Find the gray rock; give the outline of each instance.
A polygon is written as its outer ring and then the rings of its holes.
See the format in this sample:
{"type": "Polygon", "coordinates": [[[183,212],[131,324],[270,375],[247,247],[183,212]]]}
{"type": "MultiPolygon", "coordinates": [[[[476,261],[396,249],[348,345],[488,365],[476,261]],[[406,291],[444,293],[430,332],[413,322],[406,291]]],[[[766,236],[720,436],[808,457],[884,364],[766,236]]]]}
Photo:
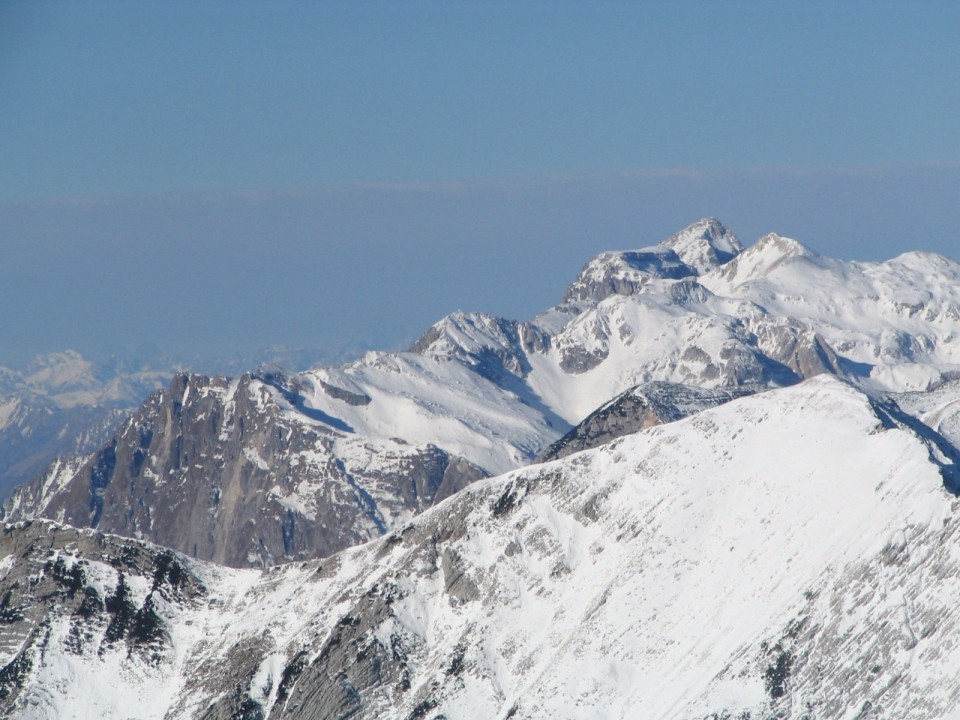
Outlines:
{"type": "Polygon", "coordinates": [[[544,450],[536,462],[549,462],[583,450],[600,446],[622,436],[665,423],[672,422],[740,397],[765,389],[758,386],[706,389],[674,383],[650,382],[629,389],[591,414],[564,436],[544,450]]]}
{"type": "Polygon", "coordinates": [[[488,473],[475,465],[432,445],[414,446],[398,440],[382,448],[368,448],[358,440],[349,459],[338,456],[337,442],[350,434],[322,422],[306,423],[290,416],[297,404],[296,378],[271,372],[244,376],[239,381],[180,373],[168,388],[153,395],[101,450],[84,459],[71,478],[53,493],[42,486],[53,481],[49,474],[18,490],[6,505],[9,521],[41,516],[74,525],[149,540],[199,558],[237,567],[270,565],[279,562],[324,556],[375,537],[488,473]]]}

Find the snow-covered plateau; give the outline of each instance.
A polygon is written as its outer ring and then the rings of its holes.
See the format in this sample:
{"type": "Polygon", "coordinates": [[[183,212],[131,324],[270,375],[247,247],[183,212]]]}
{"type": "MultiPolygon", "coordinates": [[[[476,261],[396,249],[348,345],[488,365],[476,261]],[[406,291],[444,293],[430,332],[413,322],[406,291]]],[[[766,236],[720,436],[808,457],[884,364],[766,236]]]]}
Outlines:
{"type": "Polygon", "coordinates": [[[321,560],[257,570],[226,569],[139,542],[39,521],[6,526],[0,542],[3,637],[0,697],[6,715],[21,718],[671,718],[895,718],[899,720],[960,717],[960,629],[956,451],[942,436],[888,401],[873,400],[844,380],[825,374],[792,387],[747,396],[568,457],[477,482],[384,537],[321,560]]]}

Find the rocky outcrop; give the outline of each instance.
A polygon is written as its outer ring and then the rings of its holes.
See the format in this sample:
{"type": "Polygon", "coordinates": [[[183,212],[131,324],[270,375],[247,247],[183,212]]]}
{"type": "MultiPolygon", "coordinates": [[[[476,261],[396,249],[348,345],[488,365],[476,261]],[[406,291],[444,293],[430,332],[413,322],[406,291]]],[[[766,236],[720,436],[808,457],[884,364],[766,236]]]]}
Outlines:
{"type": "Polygon", "coordinates": [[[712,218],[707,218],[691,225],[658,245],[641,250],[601,253],[584,266],[575,280],[568,288],[563,298],[563,303],[574,303],[586,301],[596,302],[612,295],[632,295],[639,292],[654,279],[678,280],[697,276],[713,270],[735,258],[743,249],[736,237],[718,221],[712,218]]]}
{"type": "Polygon", "coordinates": [[[652,382],[631,388],[590,415],[556,442],[552,444],[537,458],[537,462],[549,462],[580,451],[597,447],[620,437],[662,424],[676,421],[707,409],[764,389],[764,386],[748,386],[716,389],[712,390],[672,383],[652,382]]]}
{"type": "Polygon", "coordinates": [[[233,380],[180,373],[168,388],[153,395],[102,449],[86,458],[68,481],[50,473],[18,492],[7,504],[8,519],[41,516],[75,525],[148,540],[205,559],[235,567],[256,566],[322,556],[378,536],[487,473],[480,468],[433,445],[410,445],[398,439],[377,445],[352,437],[348,429],[318,415],[305,423],[296,378],[270,371],[233,380]],[[43,483],[60,486],[50,493],[43,483]]]}
{"type": "MultiPolygon", "coordinates": [[[[177,651],[165,617],[172,607],[194,608],[206,589],[192,572],[183,558],[169,550],[130,540],[57,525],[46,520],[7,525],[0,532],[0,554],[5,566],[0,576],[0,685],[0,709],[16,708],[25,678],[43,672],[45,665],[58,655],[73,658],[125,655],[145,669],[166,664],[177,651]]],[[[49,714],[50,710],[34,700],[31,712],[49,714]]]]}
{"type": "Polygon", "coordinates": [[[632,295],[640,291],[652,278],[680,279],[696,275],[695,271],[683,262],[673,249],[658,247],[643,251],[608,252],[600,254],[583,268],[577,278],[568,288],[562,300],[566,303],[585,301],[599,301],[611,295],[632,295]]]}

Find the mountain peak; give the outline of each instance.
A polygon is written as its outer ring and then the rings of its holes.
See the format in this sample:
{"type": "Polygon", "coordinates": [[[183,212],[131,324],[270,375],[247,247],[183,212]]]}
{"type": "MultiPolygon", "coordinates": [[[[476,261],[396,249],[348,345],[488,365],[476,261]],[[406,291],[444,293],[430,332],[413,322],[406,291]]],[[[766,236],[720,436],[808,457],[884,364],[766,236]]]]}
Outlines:
{"type": "Polygon", "coordinates": [[[677,233],[662,243],[664,247],[672,249],[684,263],[693,268],[700,275],[728,262],[743,251],[743,246],[732,232],[715,218],[704,218],[677,233]]]}
{"type": "MultiPolygon", "coordinates": [[[[728,284],[728,289],[745,282],[765,276],[786,262],[801,258],[812,260],[820,257],[817,253],[796,240],[772,232],[763,236],[752,246],[741,253],[730,262],[711,273],[712,277],[720,279],[728,284]]],[[[712,291],[717,289],[716,283],[709,282],[705,283],[712,291]]]]}
{"type": "Polygon", "coordinates": [[[590,300],[599,301],[611,295],[632,295],[653,278],[680,279],[696,275],[696,271],[681,260],[674,250],[659,245],[653,247],[632,251],[605,252],[598,255],[583,268],[574,282],[567,290],[563,298],[564,302],[590,300]]]}
{"type": "Polygon", "coordinates": [[[598,301],[612,295],[633,295],[652,279],[666,279],[675,280],[702,275],[726,263],[738,255],[744,249],[736,237],[721,223],[713,218],[705,218],[687,227],[659,244],[637,250],[602,252],[585,265],[574,282],[566,291],[563,302],[591,300],[598,301]]]}
{"type": "Polygon", "coordinates": [[[757,242],[750,250],[755,254],[762,252],[769,255],[775,255],[783,257],[792,256],[815,256],[816,252],[794,239],[782,236],[774,232],[770,232],[760,238],[757,242]]]}

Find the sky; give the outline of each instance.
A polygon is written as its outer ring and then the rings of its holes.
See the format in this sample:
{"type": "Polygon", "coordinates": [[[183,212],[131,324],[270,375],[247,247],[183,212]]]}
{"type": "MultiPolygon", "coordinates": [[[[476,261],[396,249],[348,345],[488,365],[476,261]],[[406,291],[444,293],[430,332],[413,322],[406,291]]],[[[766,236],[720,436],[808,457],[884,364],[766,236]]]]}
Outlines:
{"type": "Polygon", "coordinates": [[[17,2],[0,4],[0,365],[22,364],[37,354],[73,348],[91,357],[136,352],[190,357],[251,356],[272,345],[310,347],[320,356],[363,348],[400,348],[445,314],[460,308],[526,319],[557,301],[580,267],[599,251],[652,245],[700,217],[718,216],[748,245],[770,230],[789,235],[828,255],[874,261],[919,248],[960,259],[960,52],[959,2],[408,2],[17,2]]]}

